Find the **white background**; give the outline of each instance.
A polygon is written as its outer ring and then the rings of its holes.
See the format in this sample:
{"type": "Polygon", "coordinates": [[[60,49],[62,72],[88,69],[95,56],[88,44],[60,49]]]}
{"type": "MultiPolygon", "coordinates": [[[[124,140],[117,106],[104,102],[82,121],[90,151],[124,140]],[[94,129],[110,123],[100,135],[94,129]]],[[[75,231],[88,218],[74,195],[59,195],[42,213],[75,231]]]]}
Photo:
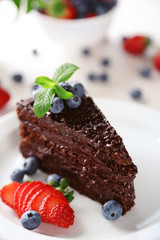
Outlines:
{"type": "Polygon", "coordinates": [[[67,61],[77,64],[82,69],[74,75],[73,79],[80,81],[84,84],[89,93],[94,97],[103,97],[121,99],[129,101],[136,101],[131,99],[129,92],[132,88],[137,87],[142,90],[143,96],[139,104],[144,104],[160,111],[160,74],[152,66],[152,56],[160,46],[160,0],[119,0],[119,4],[116,12],[110,26],[106,31],[107,42],[102,43],[92,48],[92,54],[87,57],[82,56],[81,49],[70,49],[60,46],[45,35],[35,18],[34,14],[23,16],[19,19],[16,16],[16,9],[10,1],[0,1],[0,79],[3,87],[6,87],[11,94],[12,98],[7,107],[0,112],[1,115],[15,108],[15,102],[22,98],[31,96],[31,86],[35,78],[40,75],[52,76],[54,71],[58,65],[67,61]],[[132,56],[124,52],[121,45],[121,38],[129,34],[145,34],[151,38],[153,42],[152,47],[149,48],[145,56],[139,57],[132,56]],[[110,80],[106,83],[97,82],[93,83],[87,79],[87,75],[92,72],[99,74],[103,72],[107,73],[110,80]],[[148,66],[153,69],[151,79],[146,79],[140,76],[139,69],[148,66]],[[24,77],[24,84],[15,84],[11,79],[11,75],[15,73],[22,73],[24,77]],[[106,67],[101,66],[100,61],[104,57],[108,57],[111,62],[110,66],[106,67]],[[31,50],[35,48],[38,52],[38,56],[33,56],[31,50]]]}

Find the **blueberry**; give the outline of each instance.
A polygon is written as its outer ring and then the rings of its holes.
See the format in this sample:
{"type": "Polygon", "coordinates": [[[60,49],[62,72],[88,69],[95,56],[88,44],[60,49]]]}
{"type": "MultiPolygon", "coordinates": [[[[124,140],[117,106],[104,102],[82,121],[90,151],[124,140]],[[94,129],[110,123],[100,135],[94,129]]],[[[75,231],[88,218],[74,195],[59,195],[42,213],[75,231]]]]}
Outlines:
{"type": "Polygon", "coordinates": [[[142,97],[142,93],[141,90],[137,89],[133,89],[130,93],[131,97],[135,99],[140,99],[142,97]]]}
{"type": "Polygon", "coordinates": [[[117,4],[117,0],[110,0],[106,2],[108,9],[109,10],[110,10],[117,4]]]}
{"type": "Polygon", "coordinates": [[[62,178],[62,177],[56,174],[52,174],[50,175],[49,175],[47,179],[47,183],[50,184],[51,182],[55,182],[59,187],[60,181],[62,178]]]}
{"type": "Polygon", "coordinates": [[[21,223],[23,227],[29,230],[32,230],[36,228],[40,225],[41,221],[41,217],[39,213],[35,211],[31,210],[28,211],[24,213],[23,214],[21,217],[21,223]]]}
{"type": "Polygon", "coordinates": [[[92,73],[88,75],[88,79],[92,81],[95,81],[97,78],[98,77],[94,74],[92,73]]]}
{"type": "Polygon", "coordinates": [[[99,77],[100,80],[104,82],[106,82],[108,79],[108,75],[104,73],[102,73],[99,77]]]}
{"type": "Polygon", "coordinates": [[[98,15],[101,15],[107,12],[107,8],[103,6],[99,6],[95,9],[95,13],[98,15]]]}
{"type": "Polygon", "coordinates": [[[38,55],[38,51],[35,49],[33,49],[32,52],[33,55],[38,55]]]}
{"type": "Polygon", "coordinates": [[[84,88],[82,84],[80,83],[75,83],[72,85],[73,89],[73,94],[79,96],[80,98],[83,97],[84,93],[84,88]]]}
{"type": "Polygon", "coordinates": [[[38,92],[39,92],[44,88],[42,86],[38,85],[34,85],[32,93],[32,94],[34,101],[38,92]]]}
{"type": "Polygon", "coordinates": [[[37,157],[32,156],[27,158],[26,159],[24,165],[24,170],[25,174],[29,175],[30,176],[34,175],[36,172],[38,168],[39,164],[37,159],[35,158],[37,157]]]}
{"type": "Polygon", "coordinates": [[[16,74],[12,76],[12,78],[15,82],[19,83],[22,82],[23,78],[21,74],[16,74]]]}
{"type": "Polygon", "coordinates": [[[24,171],[19,169],[15,169],[11,174],[11,176],[10,176],[12,181],[15,182],[22,182],[24,175],[24,171]]]}
{"type": "Polygon", "coordinates": [[[141,69],[140,72],[140,73],[143,77],[148,78],[151,76],[151,70],[150,69],[146,67],[146,68],[141,69]]]}
{"type": "Polygon", "coordinates": [[[88,54],[89,56],[91,52],[90,49],[84,49],[83,48],[82,53],[87,56],[88,54]]]}
{"type": "Polygon", "coordinates": [[[101,64],[104,66],[108,66],[110,63],[109,59],[105,58],[103,60],[102,58],[101,64]]]}
{"type": "Polygon", "coordinates": [[[53,105],[51,106],[50,110],[53,114],[57,114],[61,112],[62,112],[62,111],[64,108],[64,104],[63,100],[58,97],[55,97],[53,101],[53,105]]]}
{"type": "Polygon", "coordinates": [[[102,215],[108,220],[113,221],[119,218],[122,214],[123,210],[121,204],[119,202],[112,200],[108,201],[102,206],[102,215]]]}
{"type": "Polygon", "coordinates": [[[61,82],[63,83],[58,84],[67,91],[73,93],[73,89],[71,85],[65,82],[61,82]]]}
{"type": "Polygon", "coordinates": [[[81,104],[81,98],[75,95],[73,97],[67,100],[66,101],[66,105],[70,108],[74,108],[72,109],[78,108],[81,104]]]}

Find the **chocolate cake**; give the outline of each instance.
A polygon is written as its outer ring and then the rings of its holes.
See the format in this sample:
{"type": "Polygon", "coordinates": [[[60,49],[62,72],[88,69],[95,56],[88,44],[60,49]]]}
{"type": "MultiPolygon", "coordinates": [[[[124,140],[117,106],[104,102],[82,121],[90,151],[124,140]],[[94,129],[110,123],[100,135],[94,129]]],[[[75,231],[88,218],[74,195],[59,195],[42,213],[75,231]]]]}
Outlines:
{"type": "Polygon", "coordinates": [[[85,195],[92,199],[104,204],[107,200],[115,200],[122,204],[124,215],[134,204],[135,194],[133,181],[137,172],[137,168],[133,163],[123,143],[122,138],[118,135],[116,131],[110,124],[100,110],[95,104],[90,96],[86,92],[82,99],[82,102],[79,108],[75,109],[71,109],[66,106],[62,112],[58,114],[54,114],[49,111],[44,117],[39,118],[34,114],[33,107],[33,99],[23,100],[17,104],[17,109],[18,117],[21,122],[20,127],[20,134],[21,138],[20,149],[24,157],[35,156],[39,159],[40,168],[45,172],[50,173],[56,173],[69,179],[70,185],[80,193],[85,195]]]}

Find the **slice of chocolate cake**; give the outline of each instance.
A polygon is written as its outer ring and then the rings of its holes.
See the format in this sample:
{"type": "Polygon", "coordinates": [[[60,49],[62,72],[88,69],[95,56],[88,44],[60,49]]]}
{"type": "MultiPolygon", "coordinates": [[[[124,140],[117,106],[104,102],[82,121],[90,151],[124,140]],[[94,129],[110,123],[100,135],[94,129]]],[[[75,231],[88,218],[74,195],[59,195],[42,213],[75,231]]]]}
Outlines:
{"type": "Polygon", "coordinates": [[[17,109],[18,117],[21,122],[20,129],[20,134],[21,138],[20,149],[24,157],[35,156],[38,158],[40,164],[40,168],[47,173],[56,173],[69,179],[70,185],[80,193],[85,195],[92,199],[104,204],[107,200],[115,200],[122,204],[123,210],[123,214],[131,208],[134,204],[135,194],[133,181],[137,172],[137,168],[133,163],[123,143],[122,138],[118,135],[116,131],[110,124],[100,110],[94,103],[91,97],[86,94],[86,92],[82,98],[82,103],[78,108],[74,109],[69,108],[66,103],[62,112],[58,114],[54,114],[49,111],[46,115],[41,118],[38,118],[33,111],[33,99],[23,100],[17,104],[17,109]]]}

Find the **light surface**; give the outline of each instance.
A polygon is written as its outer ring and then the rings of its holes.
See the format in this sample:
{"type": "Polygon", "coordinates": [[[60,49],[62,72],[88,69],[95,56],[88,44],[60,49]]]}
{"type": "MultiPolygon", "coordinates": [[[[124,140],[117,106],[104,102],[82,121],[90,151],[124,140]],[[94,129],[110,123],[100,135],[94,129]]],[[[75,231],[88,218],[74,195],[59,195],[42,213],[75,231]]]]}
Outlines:
{"type": "MultiPolygon", "coordinates": [[[[160,130],[159,126],[160,118],[160,113],[138,105],[114,100],[96,99],[96,102],[111,123],[122,137],[129,152],[134,162],[138,167],[139,172],[135,181],[136,199],[136,203],[132,210],[115,222],[109,222],[102,217],[101,212],[101,205],[75,192],[75,199],[71,205],[75,211],[75,222],[74,226],[66,230],[44,223],[36,230],[32,232],[24,229],[20,226],[20,222],[14,211],[0,202],[0,239],[11,240],[19,240],[23,238],[24,240],[33,239],[37,240],[64,239],[93,239],[138,240],[142,239],[149,240],[158,240],[160,236],[160,224],[158,221],[160,218],[160,194],[159,190],[160,182],[159,174],[160,164],[160,130]]],[[[14,112],[5,116],[0,119],[0,145],[4,147],[0,147],[0,167],[1,171],[0,178],[0,188],[10,181],[9,176],[11,171],[17,167],[22,167],[23,161],[18,149],[19,140],[18,137],[18,121],[14,112]]],[[[39,171],[33,179],[46,181],[47,175],[39,171]]]]}
{"type": "Polygon", "coordinates": [[[160,16],[159,12],[160,6],[160,0],[119,0],[119,5],[116,11],[114,18],[106,32],[107,42],[98,45],[91,49],[92,53],[90,57],[84,57],[81,52],[81,49],[75,49],[73,45],[71,48],[64,48],[48,38],[43,32],[35,17],[31,14],[22,17],[18,20],[16,17],[16,9],[10,1],[5,0],[0,2],[0,30],[1,34],[0,41],[0,79],[2,82],[2,86],[6,87],[13,97],[10,102],[4,110],[0,112],[0,116],[7,112],[15,108],[15,103],[21,99],[31,96],[31,86],[34,80],[37,76],[44,75],[52,77],[54,70],[61,64],[65,62],[71,62],[77,64],[81,69],[73,76],[72,80],[77,80],[83,83],[86,88],[91,95],[97,97],[104,97],[120,99],[128,101],[135,101],[130,97],[129,92],[132,88],[137,87],[141,89],[143,95],[142,99],[139,103],[156,109],[160,111],[160,74],[155,70],[153,70],[151,79],[145,79],[139,75],[139,70],[144,67],[148,66],[153,69],[151,61],[153,53],[155,53],[160,46],[160,16]],[[148,50],[147,56],[137,57],[132,56],[124,52],[121,45],[121,38],[129,34],[133,35],[141,33],[149,35],[153,40],[153,46],[148,50]],[[105,72],[109,75],[109,80],[107,84],[99,83],[92,83],[87,79],[87,75],[92,72],[98,74],[105,72]],[[11,75],[18,72],[23,74],[24,78],[24,82],[22,85],[14,84],[10,78],[11,75]],[[101,66],[100,62],[103,57],[109,58],[111,62],[110,66],[106,67],[101,66]],[[38,52],[38,56],[34,56],[30,53],[35,47],[38,52]]]}

